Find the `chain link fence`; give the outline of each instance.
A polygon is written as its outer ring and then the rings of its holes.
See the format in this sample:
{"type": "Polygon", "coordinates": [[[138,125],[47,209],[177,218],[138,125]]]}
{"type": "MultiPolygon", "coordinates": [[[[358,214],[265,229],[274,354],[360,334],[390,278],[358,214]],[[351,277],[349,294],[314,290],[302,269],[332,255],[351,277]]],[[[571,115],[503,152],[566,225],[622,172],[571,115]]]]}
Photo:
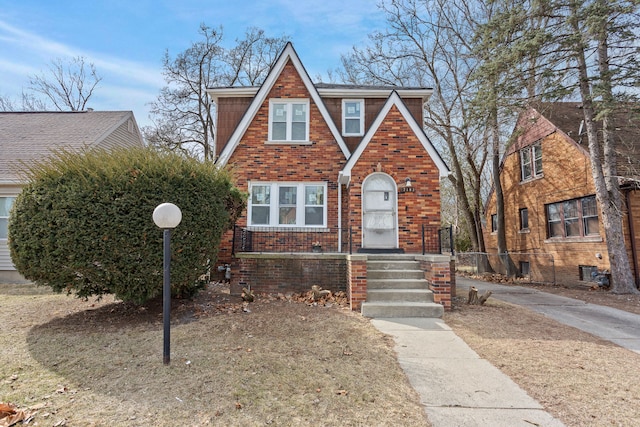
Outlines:
{"type": "Polygon", "coordinates": [[[456,254],[456,270],[461,272],[477,274],[492,273],[503,275],[508,275],[509,270],[517,276],[531,283],[547,283],[556,284],[556,270],[553,256],[549,254],[537,253],[501,253],[461,252],[456,254]]]}

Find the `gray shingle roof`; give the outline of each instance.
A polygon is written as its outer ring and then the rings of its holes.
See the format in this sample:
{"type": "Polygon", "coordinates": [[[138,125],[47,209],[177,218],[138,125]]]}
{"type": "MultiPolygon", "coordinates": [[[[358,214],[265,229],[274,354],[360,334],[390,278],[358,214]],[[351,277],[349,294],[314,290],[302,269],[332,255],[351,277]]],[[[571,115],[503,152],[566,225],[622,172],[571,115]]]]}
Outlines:
{"type": "Polygon", "coordinates": [[[143,145],[132,111],[86,111],[84,112],[0,112],[0,182],[14,182],[19,179],[19,170],[21,165],[50,155],[51,151],[57,149],[80,150],[86,148],[101,147],[112,133],[129,120],[132,120],[134,130],[130,136],[123,138],[122,145],[143,145]]]}

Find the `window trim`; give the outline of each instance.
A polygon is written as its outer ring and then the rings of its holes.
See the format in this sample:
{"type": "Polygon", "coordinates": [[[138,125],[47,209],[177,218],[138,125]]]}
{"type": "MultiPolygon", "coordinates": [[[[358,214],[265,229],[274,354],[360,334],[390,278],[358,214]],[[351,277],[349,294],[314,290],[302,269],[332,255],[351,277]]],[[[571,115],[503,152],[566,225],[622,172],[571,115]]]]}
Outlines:
{"type": "Polygon", "coordinates": [[[364,116],[365,104],[364,99],[342,99],[342,135],[347,137],[352,136],[364,136],[364,116]],[[355,120],[355,117],[346,118],[346,103],[356,103],[356,102],[360,104],[359,127],[359,131],[356,133],[348,133],[346,130],[346,123],[347,119],[355,120]]]}
{"type": "Polygon", "coordinates": [[[276,98],[269,99],[268,137],[268,143],[281,143],[289,144],[308,143],[310,136],[310,102],[308,98],[292,98],[290,99],[276,98]],[[305,138],[300,140],[292,139],[293,111],[292,105],[300,104],[305,106],[305,138]],[[276,104],[282,104],[286,105],[285,132],[285,139],[273,139],[273,121],[275,111],[274,106],[276,104]]]}
{"type": "MultiPolygon", "coordinates": [[[[597,233],[586,234],[586,226],[585,217],[583,215],[583,201],[586,199],[595,199],[595,195],[589,195],[561,201],[545,204],[546,226],[547,240],[573,240],[596,239],[600,238],[600,230],[599,215],[590,215],[586,218],[592,218],[596,217],[598,222],[598,229],[597,233]],[[564,205],[569,202],[575,202],[577,203],[577,217],[570,217],[570,219],[575,220],[579,225],[580,235],[567,236],[567,224],[564,212],[564,205]],[[559,216],[559,220],[553,220],[554,223],[559,222],[561,225],[562,235],[552,235],[551,225],[551,221],[549,213],[549,209],[552,205],[556,207],[559,216]]],[[[597,212],[597,200],[596,202],[596,214],[597,212]]]]}
{"type": "Polygon", "coordinates": [[[542,153],[542,145],[540,140],[519,150],[519,151],[521,182],[528,182],[543,176],[542,153]],[[529,157],[528,161],[530,170],[530,175],[526,177],[524,172],[525,168],[525,164],[524,157],[525,153],[529,153],[529,157]],[[536,159],[536,152],[539,151],[540,155],[540,166],[538,171],[536,159]]]}
{"type": "MultiPolygon", "coordinates": [[[[248,184],[249,199],[247,205],[247,226],[250,228],[263,228],[263,227],[287,229],[292,228],[317,229],[326,229],[328,221],[327,215],[328,211],[328,186],[327,182],[320,182],[306,181],[302,182],[282,181],[250,181],[248,184]],[[270,186],[269,220],[269,224],[252,224],[253,204],[253,195],[252,190],[254,186],[270,186]],[[306,204],[306,196],[305,192],[306,188],[312,186],[323,187],[323,204],[314,206],[322,206],[323,210],[323,224],[305,224],[305,208],[311,206],[306,204]],[[279,191],[281,187],[296,187],[296,223],[292,224],[279,224],[279,210],[280,208],[279,191]]],[[[266,206],[265,203],[259,206],[266,206]]]]}

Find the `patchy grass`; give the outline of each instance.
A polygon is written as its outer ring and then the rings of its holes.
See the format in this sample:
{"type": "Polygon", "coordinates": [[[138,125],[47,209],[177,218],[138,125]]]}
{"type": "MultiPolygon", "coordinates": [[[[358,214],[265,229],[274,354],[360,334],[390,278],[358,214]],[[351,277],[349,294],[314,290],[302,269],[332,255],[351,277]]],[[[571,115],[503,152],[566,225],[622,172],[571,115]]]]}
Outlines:
{"type": "Polygon", "coordinates": [[[424,411],[396,360],[391,339],[384,336],[360,316],[335,306],[330,308],[289,301],[260,298],[243,311],[239,302],[215,289],[206,291],[195,301],[172,301],[171,365],[162,364],[162,323],[161,302],[141,308],[106,299],[100,301],[83,301],[62,295],[55,295],[29,285],[0,285],[0,396],[2,401],[12,403],[23,409],[37,409],[32,425],[101,426],[196,426],[209,425],[232,426],[272,425],[347,426],[428,426],[424,411]]]}
{"type": "MultiPolygon", "coordinates": [[[[640,383],[637,379],[640,355],[581,331],[561,324],[525,308],[501,302],[490,298],[484,307],[464,304],[466,290],[461,290],[454,310],[445,314],[445,320],[460,337],[481,356],[500,369],[537,400],[552,414],[569,426],[640,426],[640,383]]],[[[612,304],[622,308],[620,298],[611,297],[612,304]]],[[[633,306],[638,303],[631,297],[629,303],[633,306]]],[[[583,294],[589,298],[593,294],[583,294]]]]}

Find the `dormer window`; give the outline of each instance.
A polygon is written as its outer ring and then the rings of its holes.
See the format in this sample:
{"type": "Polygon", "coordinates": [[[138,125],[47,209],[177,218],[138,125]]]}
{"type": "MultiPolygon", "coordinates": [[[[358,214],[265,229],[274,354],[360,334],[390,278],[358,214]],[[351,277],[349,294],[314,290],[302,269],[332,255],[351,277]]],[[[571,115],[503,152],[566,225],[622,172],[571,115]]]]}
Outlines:
{"type": "Polygon", "coordinates": [[[364,135],[364,100],[343,99],[342,104],[342,132],[343,136],[360,136],[364,135]]]}
{"type": "Polygon", "coordinates": [[[278,142],[297,141],[309,141],[309,101],[300,99],[292,100],[275,99],[270,101],[269,140],[278,142]]]}

